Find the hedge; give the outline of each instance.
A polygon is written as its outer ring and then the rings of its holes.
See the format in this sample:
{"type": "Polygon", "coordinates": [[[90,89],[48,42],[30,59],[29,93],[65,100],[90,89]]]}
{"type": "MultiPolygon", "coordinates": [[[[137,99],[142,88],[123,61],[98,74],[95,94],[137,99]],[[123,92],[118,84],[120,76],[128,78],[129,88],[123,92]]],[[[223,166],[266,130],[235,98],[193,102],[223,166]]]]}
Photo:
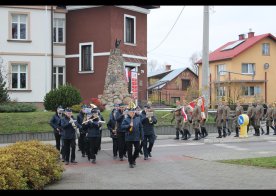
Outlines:
{"type": "Polygon", "coordinates": [[[0,107],[0,112],[6,113],[19,112],[32,112],[36,111],[37,108],[36,107],[34,104],[22,103],[7,103],[5,104],[1,104],[0,107]]]}
{"type": "Polygon", "coordinates": [[[44,186],[57,180],[60,180],[62,173],[64,169],[59,159],[59,153],[52,145],[48,144],[44,144],[38,141],[33,140],[33,141],[22,142],[18,142],[15,144],[6,147],[0,148],[0,190],[19,189],[43,189],[44,186]]]}

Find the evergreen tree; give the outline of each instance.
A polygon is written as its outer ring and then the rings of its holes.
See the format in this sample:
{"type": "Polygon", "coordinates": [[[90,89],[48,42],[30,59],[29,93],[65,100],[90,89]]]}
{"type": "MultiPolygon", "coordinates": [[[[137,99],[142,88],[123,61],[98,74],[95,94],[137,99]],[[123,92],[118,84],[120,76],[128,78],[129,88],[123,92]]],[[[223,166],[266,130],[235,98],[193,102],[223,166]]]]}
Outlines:
{"type": "Polygon", "coordinates": [[[5,83],[4,78],[2,74],[2,70],[0,68],[0,104],[5,103],[3,102],[8,102],[10,99],[8,93],[8,91],[6,87],[6,81],[5,83]]]}

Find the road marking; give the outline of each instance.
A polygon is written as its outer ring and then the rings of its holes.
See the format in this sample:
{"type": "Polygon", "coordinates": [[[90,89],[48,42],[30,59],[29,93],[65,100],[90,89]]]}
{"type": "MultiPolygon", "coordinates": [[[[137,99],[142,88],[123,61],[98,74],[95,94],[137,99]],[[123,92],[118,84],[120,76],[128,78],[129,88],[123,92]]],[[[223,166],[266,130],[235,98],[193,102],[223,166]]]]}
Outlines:
{"type": "Polygon", "coordinates": [[[267,142],[276,143],[276,141],[269,141],[267,142]]]}
{"type": "Polygon", "coordinates": [[[262,154],[266,154],[273,153],[273,151],[260,151],[255,153],[262,154]]]}
{"type": "Polygon", "coordinates": [[[212,144],[219,147],[222,147],[236,150],[241,151],[246,151],[250,149],[244,148],[243,148],[235,146],[231,146],[227,144],[212,144]]]}

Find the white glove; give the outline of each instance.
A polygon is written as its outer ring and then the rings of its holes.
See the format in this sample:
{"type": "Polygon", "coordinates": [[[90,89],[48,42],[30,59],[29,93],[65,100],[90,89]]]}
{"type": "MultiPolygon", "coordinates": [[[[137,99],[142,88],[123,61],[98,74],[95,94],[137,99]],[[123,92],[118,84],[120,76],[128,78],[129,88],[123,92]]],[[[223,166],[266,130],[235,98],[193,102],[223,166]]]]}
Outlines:
{"type": "Polygon", "coordinates": [[[69,119],[71,120],[68,122],[72,124],[74,121],[73,119],[69,119]]]}

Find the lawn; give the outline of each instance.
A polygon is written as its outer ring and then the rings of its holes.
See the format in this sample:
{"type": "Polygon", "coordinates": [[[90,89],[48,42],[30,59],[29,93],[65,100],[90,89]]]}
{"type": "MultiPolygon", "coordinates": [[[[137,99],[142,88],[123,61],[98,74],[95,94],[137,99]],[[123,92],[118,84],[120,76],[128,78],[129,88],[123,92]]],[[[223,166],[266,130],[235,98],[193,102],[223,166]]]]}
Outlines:
{"type": "Polygon", "coordinates": [[[250,166],[254,166],[268,168],[276,168],[276,156],[272,156],[274,157],[269,157],[251,158],[244,159],[230,160],[226,160],[220,161],[218,162],[233,164],[246,165],[250,166]]]}
{"type": "MultiPolygon", "coordinates": [[[[47,132],[52,131],[52,129],[49,124],[49,122],[51,118],[54,114],[54,112],[49,112],[37,111],[37,112],[15,113],[0,113],[0,134],[9,133],[35,132],[47,132]]],[[[164,118],[160,118],[169,112],[163,111],[157,111],[159,112],[155,112],[158,121],[157,126],[170,125],[171,125],[172,114],[170,114],[166,117],[164,118]]],[[[109,117],[109,111],[104,111],[102,114],[106,122],[108,121],[109,117]]],[[[213,122],[213,120],[212,116],[209,116],[208,122],[213,122]]],[[[77,114],[74,114],[75,119],[77,116],[77,114]]],[[[106,124],[104,124],[104,128],[106,128],[106,124]]],[[[173,124],[175,123],[174,121],[173,124]]]]}

